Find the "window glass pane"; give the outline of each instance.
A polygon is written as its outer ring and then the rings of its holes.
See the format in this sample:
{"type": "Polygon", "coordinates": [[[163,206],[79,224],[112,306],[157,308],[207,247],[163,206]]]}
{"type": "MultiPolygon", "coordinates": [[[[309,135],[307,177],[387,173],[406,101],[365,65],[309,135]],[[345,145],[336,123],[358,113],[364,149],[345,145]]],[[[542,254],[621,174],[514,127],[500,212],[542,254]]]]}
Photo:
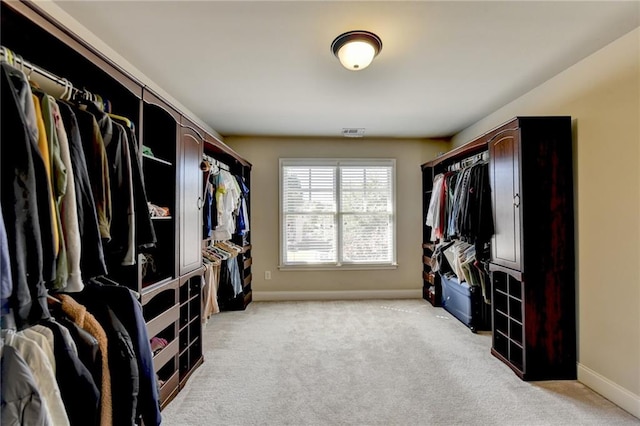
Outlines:
{"type": "Polygon", "coordinates": [[[351,190],[360,190],[364,189],[365,175],[365,170],[360,167],[341,167],[341,183],[342,189],[351,190]]]}
{"type": "Polygon", "coordinates": [[[343,215],[343,254],[344,262],[364,263],[387,262],[391,262],[393,257],[392,222],[390,216],[386,215],[343,215]]]}
{"type": "Polygon", "coordinates": [[[282,263],[287,264],[304,264],[375,263],[386,264],[395,262],[394,208],[394,161],[375,159],[369,160],[287,159],[282,161],[282,220],[283,232],[282,263]],[[338,247],[341,247],[341,259],[338,258],[338,247]]]}
{"type": "Polygon", "coordinates": [[[335,167],[297,167],[285,166],[283,170],[283,210],[285,213],[308,212],[335,212],[336,208],[335,195],[334,191],[335,185],[335,167]]]}
{"type": "Polygon", "coordinates": [[[318,212],[336,212],[334,192],[320,192],[298,191],[290,191],[285,195],[284,204],[285,213],[318,212]]]}
{"type": "Polygon", "coordinates": [[[367,204],[366,201],[366,195],[364,192],[346,191],[342,191],[341,204],[342,202],[341,208],[343,212],[365,212],[367,204]]]}
{"type": "Polygon", "coordinates": [[[304,262],[313,263],[317,263],[336,262],[336,250],[335,215],[331,214],[327,215],[313,214],[302,215],[296,214],[291,214],[286,216],[285,221],[285,237],[286,243],[285,262],[290,263],[304,262]]]}
{"type": "Polygon", "coordinates": [[[329,190],[333,191],[335,179],[335,167],[329,166],[297,167],[299,166],[284,166],[283,171],[284,183],[286,187],[297,188],[302,190],[319,189],[329,190]]]}

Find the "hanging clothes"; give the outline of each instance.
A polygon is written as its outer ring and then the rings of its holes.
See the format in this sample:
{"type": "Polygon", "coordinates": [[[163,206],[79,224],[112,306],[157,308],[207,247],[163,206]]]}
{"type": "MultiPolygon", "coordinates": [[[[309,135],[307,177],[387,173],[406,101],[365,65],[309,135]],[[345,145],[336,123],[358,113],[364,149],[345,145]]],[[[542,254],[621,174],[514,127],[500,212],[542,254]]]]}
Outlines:
{"type": "MultiPolygon", "coordinates": [[[[44,122],[44,127],[45,133],[40,135],[45,137],[49,147],[50,165],[51,174],[50,179],[54,202],[54,209],[58,240],[56,271],[56,279],[51,287],[56,290],[64,290],[67,284],[69,273],[68,268],[66,243],[62,221],[61,206],[66,193],[67,185],[67,170],[62,158],[60,143],[55,127],[52,108],[52,98],[41,92],[36,91],[34,95],[34,102],[40,102],[41,116],[44,122]]],[[[36,113],[39,121],[40,116],[36,113]]]]}
{"type": "Polygon", "coordinates": [[[75,191],[77,199],[76,203],[80,237],[82,250],[80,259],[81,275],[84,280],[98,276],[107,274],[107,268],[105,262],[103,249],[98,221],[96,203],[94,199],[92,186],[89,177],[83,144],[76,115],[70,105],[63,102],[58,103],[64,127],[67,131],[70,151],[70,158],[74,175],[75,191]]]}
{"type": "Polygon", "coordinates": [[[217,207],[215,194],[216,194],[215,178],[219,171],[217,170],[214,172],[210,170],[205,179],[203,215],[203,239],[208,239],[212,237],[212,231],[218,225],[217,218],[217,207]]]}
{"type": "Polygon", "coordinates": [[[240,191],[240,202],[238,207],[237,218],[236,232],[240,235],[246,235],[249,231],[249,221],[247,204],[246,200],[248,199],[249,189],[244,182],[244,179],[240,176],[236,175],[235,177],[238,184],[240,191]]]}
{"type": "Polygon", "coordinates": [[[46,96],[60,149],[60,155],[66,174],[66,180],[59,205],[64,245],[67,253],[67,279],[64,285],[65,292],[77,292],[82,290],[84,286],[81,279],[80,261],[81,257],[81,245],[78,215],[77,198],[75,188],[75,176],[71,162],[71,157],[69,143],[66,131],[63,124],[60,109],[53,97],[46,96]]]}
{"type": "Polygon", "coordinates": [[[69,425],[69,421],[63,404],[53,368],[48,360],[47,356],[37,343],[21,334],[10,330],[2,330],[2,337],[5,344],[12,347],[18,351],[29,367],[32,372],[38,389],[44,402],[43,406],[54,425],[69,425]]]}
{"type": "Polygon", "coordinates": [[[99,412],[100,392],[92,375],[88,368],[83,364],[78,355],[77,348],[67,329],[54,320],[43,321],[42,326],[47,327],[51,330],[53,337],[53,347],[56,364],[55,375],[71,426],[95,425],[99,424],[99,412]]]}
{"type": "MultiPolygon", "coordinates": [[[[121,323],[129,336],[134,359],[137,369],[130,368],[131,374],[137,373],[139,386],[132,412],[136,415],[141,415],[145,425],[157,425],[161,424],[161,418],[159,405],[158,386],[153,365],[153,357],[148,334],[140,303],[127,287],[104,283],[97,280],[91,280],[81,294],[76,295],[76,300],[82,300],[89,310],[100,309],[106,304],[121,323]]],[[[122,394],[122,390],[117,388],[115,383],[112,379],[112,390],[116,393],[122,394]]],[[[133,387],[126,386],[127,392],[133,392],[133,387]]],[[[117,374],[121,375],[125,372],[120,368],[117,374]]],[[[132,400],[132,396],[129,396],[128,400],[132,400]]],[[[119,408],[114,404],[114,409],[119,408]]]]}
{"type": "Polygon", "coordinates": [[[50,189],[44,164],[37,145],[38,137],[34,108],[29,86],[23,73],[3,62],[0,66],[1,76],[1,100],[2,122],[0,137],[3,142],[0,146],[1,175],[1,203],[11,262],[12,289],[11,298],[16,324],[20,328],[50,316],[47,308],[45,283],[52,282],[55,271],[55,261],[50,189]]]}
{"type": "Polygon", "coordinates": [[[140,162],[140,157],[137,140],[133,123],[124,117],[119,116],[109,113],[109,117],[115,122],[123,126],[129,146],[129,153],[131,161],[134,204],[133,210],[135,214],[135,228],[136,246],[141,249],[155,247],[157,240],[154,227],[150,216],[148,213],[148,199],[142,175],[142,166],[140,162]]]}
{"type": "Polygon", "coordinates": [[[240,189],[236,180],[228,171],[221,169],[216,180],[216,194],[217,220],[218,226],[212,231],[212,238],[216,241],[226,241],[231,239],[236,230],[236,223],[233,213],[238,209],[240,198],[240,189]]]}
{"type": "Polygon", "coordinates": [[[31,370],[19,352],[10,346],[0,343],[1,361],[0,373],[2,378],[0,392],[2,410],[0,420],[0,424],[11,425],[31,425],[54,426],[50,415],[46,408],[40,391],[31,370]]]}
{"type": "Polygon", "coordinates": [[[100,388],[100,426],[109,426],[113,425],[113,414],[112,397],[111,376],[108,352],[108,338],[103,328],[93,315],[89,313],[85,307],[78,303],[69,295],[60,294],[56,296],[61,300],[61,309],[64,314],[68,316],[70,320],[89,333],[98,341],[102,366],[100,388]]]}
{"type": "Polygon", "coordinates": [[[92,189],[94,204],[98,222],[101,238],[107,242],[111,239],[110,229],[111,225],[112,207],[110,185],[110,176],[107,155],[99,126],[94,116],[88,112],[81,109],[72,104],[72,109],[77,119],[79,132],[86,161],[86,165],[92,189]]]}
{"type": "Polygon", "coordinates": [[[203,322],[207,322],[211,316],[220,312],[217,296],[218,292],[218,285],[220,276],[221,260],[219,259],[214,259],[209,255],[202,254],[206,256],[203,260],[205,271],[202,278],[203,284],[202,288],[203,293],[202,304],[202,310],[203,322]]]}

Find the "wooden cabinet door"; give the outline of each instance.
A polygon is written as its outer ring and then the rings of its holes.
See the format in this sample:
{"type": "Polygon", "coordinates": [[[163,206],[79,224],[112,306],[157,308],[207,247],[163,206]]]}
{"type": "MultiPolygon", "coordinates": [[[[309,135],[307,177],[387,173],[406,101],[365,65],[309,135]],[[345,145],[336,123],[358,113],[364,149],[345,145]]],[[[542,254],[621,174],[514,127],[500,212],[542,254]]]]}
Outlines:
{"type": "Polygon", "coordinates": [[[520,180],[519,129],[508,129],[495,135],[489,144],[490,156],[489,172],[492,191],[492,205],[495,231],[492,241],[492,262],[510,268],[520,271],[522,270],[521,251],[521,212],[522,198],[520,180]]]}
{"type": "Polygon", "coordinates": [[[203,146],[203,141],[199,133],[189,127],[181,127],[180,154],[179,164],[180,168],[178,185],[179,189],[179,207],[180,211],[179,224],[179,274],[183,275],[196,269],[202,265],[201,245],[202,241],[202,173],[200,169],[200,164],[202,160],[203,146]]]}

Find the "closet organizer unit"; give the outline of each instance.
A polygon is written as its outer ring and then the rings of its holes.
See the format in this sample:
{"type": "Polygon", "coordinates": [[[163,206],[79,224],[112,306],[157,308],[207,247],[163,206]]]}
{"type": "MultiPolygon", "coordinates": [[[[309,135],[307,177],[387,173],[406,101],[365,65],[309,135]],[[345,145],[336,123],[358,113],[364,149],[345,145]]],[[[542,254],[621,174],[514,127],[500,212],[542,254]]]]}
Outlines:
{"type": "MultiPolygon", "coordinates": [[[[494,231],[490,244],[491,253],[489,267],[491,282],[492,354],[504,362],[523,380],[576,379],[576,354],[574,230],[571,117],[517,117],[466,144],[422,166],[425,199],[424,206],[428,206],[432,188],[433,177],[449,163],[487,149],[489,156],[489,175],[494,231]]],[[[423,273],[426,298],[437,305],[438,281],[433,284],[427,280],[430,265],[431,229],[425,225],[424,234],[425,265],[423,273]]]]}
{"type": "MultiPolygon", "coordinates": [[[[167,344],[154,353],[154,368],[160,380],[160,404],[163,408],[180,390],[195,368],[203,362],[202,349],[201,279],[204,271],[201,253],[202,243],[202,204],[203,174],[199,166],[205,151],[227,163],[243,176],[248,187],[251,165],[222,142],[195,124],[179,110],[47,14],[32,1],[1,2],[1,44],[39,67],[68,80],[77,88],[85,88],[91,92],[99,94],[110,102],[113,113],[127,117],[133,121],[138,144],[138,156],[156,242],[136,245],[135,265],[108,265],[110,277],[139,293],[149,336],[166,339],[167,344]]],[[[250,302],[250,246],[246,240],[242,244],[246,249],[241,261],[247,297],[250,302]]]]}
{"type": "MultiPolygon", "coordinates": [[[[233,260],[228,260],[237,262],[242,291],[237,297],[225,299],[219,298],[220,309],[229,311],[236,310],[244,310],[252,300],[252,261],[250,237],[250,231],[242,232],[236,228],[236,230],[232,235],[230,241],[238,246],[242,249],[233,260]]],[[[207,158],[211,158],[217,163],[216,167],[222,167],[232,175],[242,180],[248,189],[251,185],[251,178],[250,174],[252,165],[244,159],[238,157],[228,146],[217,143],[216,139],[210,135],[205,135],[204,153],[207,158]]],[[[247,215],[250,217],[251,208],[250,193],[244,197],[246,203],[247,215]]],[[[202,240],[202,248],[215,243],[215,239],[210,237],[202,240]]],[[[222,295],[221,291],[217,294],[222,295]]]]}

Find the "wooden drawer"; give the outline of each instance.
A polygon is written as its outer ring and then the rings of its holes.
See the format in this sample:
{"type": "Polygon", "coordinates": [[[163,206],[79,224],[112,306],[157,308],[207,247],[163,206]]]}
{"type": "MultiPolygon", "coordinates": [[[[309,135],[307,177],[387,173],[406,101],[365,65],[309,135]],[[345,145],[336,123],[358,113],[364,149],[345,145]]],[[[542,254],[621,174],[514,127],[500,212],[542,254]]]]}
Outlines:
{"type": "Polygon", "coordinates": [[[169,309],[151,320],[147,324],[148,336],[155,336],[161,331],[166,328],[173,323],[179,318],[180,309],[179,305],[175,305],[169,309]]]}

